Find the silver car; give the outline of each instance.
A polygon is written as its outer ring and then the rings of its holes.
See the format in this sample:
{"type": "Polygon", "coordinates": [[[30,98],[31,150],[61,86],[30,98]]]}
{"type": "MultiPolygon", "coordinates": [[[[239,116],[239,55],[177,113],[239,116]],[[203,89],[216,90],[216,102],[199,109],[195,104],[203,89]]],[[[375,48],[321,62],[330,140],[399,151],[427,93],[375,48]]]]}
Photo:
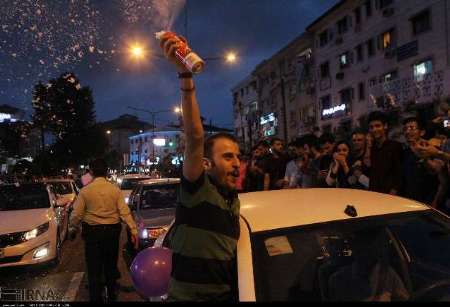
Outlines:
{"type": "MultiPolygon", "coordinates": [[[[152,179],[140,181],[136,186],[132,192],[129,199],[129,205],[138,228],[139,246],[139,250],[149,246],[152,246],[156,239],[168,229],[171,222],[175,216],[175,208],[177,203],[180,180],[179,178],[167,178],[163,179],[152,179]]],[[[128,247],[132,248],[129,229],[128,231],[128,247]]]]}

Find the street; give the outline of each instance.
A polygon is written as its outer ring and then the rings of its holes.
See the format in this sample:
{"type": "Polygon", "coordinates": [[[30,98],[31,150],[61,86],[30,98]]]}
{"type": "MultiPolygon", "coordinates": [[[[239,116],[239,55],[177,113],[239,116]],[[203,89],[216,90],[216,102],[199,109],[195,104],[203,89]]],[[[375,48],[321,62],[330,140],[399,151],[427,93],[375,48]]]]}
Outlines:
{"type": "MultiPolygon", "coordinates": [[[[67,240],[63,243],[61,261],[55,268],[50,265],[42,265],[34,267],[27,267],[5,268],[0,269],[0,301],[23,301],[47,301],[85,302],[89,301],[89,295],[86,269],[84,255],[84,244],[79,233],[74,241],[67,240]]],[[[118,265],[121,277],[118,281],[120,288],[118,294],[118,301],[144,301],[135,291],[129,273],[129,266],[131,260],[127,252],[123,248],[126,241],[126,235],[125,228],[123,227],[120,240],[120,248],[118,265]]]]}

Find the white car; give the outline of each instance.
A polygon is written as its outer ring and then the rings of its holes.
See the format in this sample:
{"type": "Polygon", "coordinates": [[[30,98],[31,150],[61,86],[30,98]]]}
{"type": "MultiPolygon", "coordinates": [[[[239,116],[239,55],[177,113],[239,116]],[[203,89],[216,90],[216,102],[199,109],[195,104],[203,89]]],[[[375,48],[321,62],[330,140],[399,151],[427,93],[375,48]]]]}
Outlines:
{"type": "Polygon", "coordinates": [[[151,177],[147,175],[137,174],[127,174],[129,175],[124,175],[117,177],[117,184],[122,191],[123,196],[126,204],[127,203],[128,205],[128,201],[131,193],[138,182],[142,180],[151,179],[151,177]]]}
{"type": "Polygon", "coordinates": [[[4,185],[0,186],[0,268],[14,266],[31,265],[51,261],[56,264],[58,263],[61,250],[61,246],[68,233],[68,221],[69,215],[65,206],[58,205],[56,196],[49,185],[40,183],[38,184],[28,184],[4,185]]]}
{"type": "MultiPolygon", "coordinates": [[[[241,207],[240,228],[240,237],[237,248],[237,281],[240,301],[331,301],[450,300],[450,219],[445,215],[421,203],[395,196],[358,190],[334,189],[294,189],[240,194],[241,207]]],[[[155,247],[170,247],[171,226],[168,232],[155,241],[155,247]]]]}
{"type": "Polygon", "coordinates": [[[73,179],[49,179],[45,182],[52,186],[53,190],[57,195],[57,199],[58,205],[63,206],[69,206],[69,210],[70,210],[75,200],[75,199],[79,192],[79,190],[75,183],[73,179]]]}

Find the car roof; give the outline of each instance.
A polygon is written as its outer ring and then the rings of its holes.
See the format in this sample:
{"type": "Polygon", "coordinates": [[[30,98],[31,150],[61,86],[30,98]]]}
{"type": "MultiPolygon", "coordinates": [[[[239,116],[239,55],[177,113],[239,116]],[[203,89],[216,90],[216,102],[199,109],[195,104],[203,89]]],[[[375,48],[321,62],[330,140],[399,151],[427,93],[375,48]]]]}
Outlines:
{"type": "Polygon", "coordinates": [[[157,179],[150,179],[144,180],[139,182],[138,185],[148,185],[163,184],[167,183],[168,184],[175,184],[180,183],[180,178],[161,178],[157,179]]]}
{"type": "Polygon", "coordinates": [[[47,183],[56,182],[72,182],[75,180],[71,179],[59,179],[55,178],[57,179],[48,179],[43,181],[47,183]]]}
{"type": "Polygon", "coordinates": [[[343,212],[349,204],[357,210],[357,218],[415,211],[426,210],[430,207],[415,201],[391,195],[352,189],[285,189],[283,190],[256,192],[239,194],[241,206],[240,213],[247,221],[252,232],[262,231],[341,220],[354,218],[343,212]]]}
{"type": "Polygon", "coordinates": [[[124,179],[131,179],[146,178],[150,178],[150,175],[140,174],[129,174],[125,175],[122,175],[117,177],[117,178],[124,179]]]}

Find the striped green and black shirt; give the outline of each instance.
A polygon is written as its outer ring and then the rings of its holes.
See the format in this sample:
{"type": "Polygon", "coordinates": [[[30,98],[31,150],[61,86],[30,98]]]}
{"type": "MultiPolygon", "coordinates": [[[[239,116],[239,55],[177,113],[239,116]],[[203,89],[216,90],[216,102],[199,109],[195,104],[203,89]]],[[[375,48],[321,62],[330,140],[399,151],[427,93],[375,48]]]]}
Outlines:
{"type": "Polygon", "coordinates": [[[227,193],[219,188],[208,175],[203,174],[196,182],[192,183],[183,178],[181,179],[180,201],[176,209],[175,229],[171,236],[170,243],[173,252],[171,277],[168,300],[173,301],[204,301],[208,300],[221,301],[229,301],[235,299],[237,285],[236,256],[236,248],[239,235],[239,216],[240,204],[236,193],[227,193]]]}

